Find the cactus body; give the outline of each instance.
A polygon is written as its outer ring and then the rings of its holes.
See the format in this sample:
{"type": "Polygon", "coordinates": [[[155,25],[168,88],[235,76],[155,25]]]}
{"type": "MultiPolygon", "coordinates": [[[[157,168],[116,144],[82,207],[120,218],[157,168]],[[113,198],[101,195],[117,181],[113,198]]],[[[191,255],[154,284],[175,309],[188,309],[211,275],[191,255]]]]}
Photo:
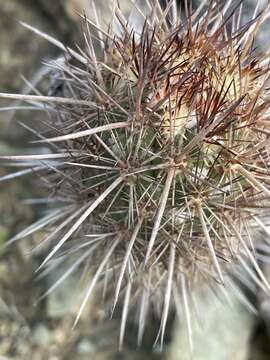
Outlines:
{"type": "Polygon", "coordinates": [[[25,100],[35,100],[50,103],[51,115],[38,141],[48,146],[48,154],[12,158],[25,161],[39,172],[56,204],[49,214],[41,220],[41,225],[51,228],[51,234],[44,240],[51,242],[52,247],[41,266],[48,266],[56,256],[63,262],[71,263],[65,277],[87,262],[93,271],[77,320],[94,289],[100,289],[113,310],[119,302],[123,305],[121,336],[122,341],[129,307],[137,306],[139,323],[138,341],[141,342],[148,311],[153,309],[160,315],[161,323],[157,341],[163,341],[168,314],[176,299],[184,298],[184,307],[188,315],[187,294],[202,282],[212,286],[227,286],[228,273],[233,263],[240,263],[246,258],[251,262],[254,275],[259,283],[269,292],[269,286],[256,262],[257,256],[253,239],[254,229],[262,227],[266,209],[269,205],[269,133],[268,129],[269,75],[268,58],[263,55],[254,55],[252,45],[259,27],[268,13],[268,7],[247,24],[240,24],[241,6],[230,11],[217,0],[188,14],[184,19],[180,18],[176,2],[171,2],[163,11],[157,1],[153,1],[149,13],[145,18],[142,11],[136,10],[144,25],[138,34],[126,20],[118,7],[114,7],[113,23],[117,23],[117,34],[112,26],[105,32],[98,23],[86,18],[85,45],[83,51],[66,49],[67,59],[61,64],[54,64],[64,89],[64,97],[21,96],[25,100]],[[97,38],[99,51],[95,52],[91,34],[97,38]]]}

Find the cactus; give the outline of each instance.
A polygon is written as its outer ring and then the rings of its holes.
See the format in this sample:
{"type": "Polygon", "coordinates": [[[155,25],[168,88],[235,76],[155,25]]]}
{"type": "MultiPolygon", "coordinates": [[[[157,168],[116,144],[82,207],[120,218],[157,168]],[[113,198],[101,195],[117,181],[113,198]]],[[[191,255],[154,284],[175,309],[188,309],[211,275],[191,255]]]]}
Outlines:
{"type": "Polygon", "coordinates": [[[52,202],[43,218],[13,238],[12,242],[28,235],[40,228],[46,228],[48,232],[42,243],[50,245],[50,250],[39,268],[54,268],[54,264],[69,264],[68,269],[48,292],[58,286],[67,276],[87,263],[92,273],[75,324],[79,319],[86,304],[95,289],[100,291],[112,313],[119,303],[123,309],[120,333],[120,346],[123,342],[129,308],[138,308],[138,343],[142,341],[147,315],[154,310],[160,318],[160,329],[155,343],[163,342],[169,312],[181,298],[187,318],[189,318],[189,295],[195,287],[204,284],[225,288],[233,281],[228,277],[234,263],[245,267],[249,260],[251,277],[268,293],[270,288],[257,262],[259,256],[254,239],[255,229],[266,230],[264,221],[269,202],[269,132],[268,128],[269,78],[268,55],[254,52],[253,45],[257,32],[269,13],[269,5],[246,24],[241,23],[241,3],[233,9],[219,1],[204,2],[194,12],[186,6],[186,17],[181,17],[176,1],[171,1],[164,10],[157,1],[147,2],[149,15],[133,5],[144,26],[138,31],[124,16],[118,6],[114,5],[112,25],[105,31],[99,24],[98,16],[95,21],[85,18],[85,46],[76,50],[68,48],[55,39],[26,25],[65,52],[65,59],[54,64],[64,96],[56,96],[1,94],[1,97],[49,104],[44,107],[50,115],[42,130],[36,129],[37,142],[48,149],[46,153],[22,156],[2,157],[2,160],[21,162],[26,168],[23,173],[37,173],[52,202]]]}

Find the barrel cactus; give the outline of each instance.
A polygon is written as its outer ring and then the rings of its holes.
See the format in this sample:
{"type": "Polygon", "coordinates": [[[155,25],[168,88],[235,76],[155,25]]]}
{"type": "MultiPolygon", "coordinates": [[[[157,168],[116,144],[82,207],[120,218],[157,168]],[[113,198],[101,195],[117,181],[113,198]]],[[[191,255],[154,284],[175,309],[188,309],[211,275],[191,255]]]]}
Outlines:
{"type": "Polygon", "coordinates": [[[48,229],[43,242],[50,249],[40,267],[54,270],[55,265],[69,264],[66,271],[49,292],[58,286],[65,278],[86,263],[92,272],[75,324],[79,319],[86,304],[95,289],[105,300],[106,308],[113,313],[117,305],[122,307],[120,345],[123,341],[129,309],[138,308],[138,343],[142,341],[147,315],[153,311],[160,317],[160,329],[155,343],[163,342],[169,312],[180,300],[188,320],[190,311],[189,297],[195,287],[204,284],[225,288],[233,281],[228,278],[233,264],[249,267],[250,277],[269,293],[270,287],[257,262],[259,256],[254,238],[255,230],[267,230],[264,221],[269,202],[270,189],[269,164],[269,56],[254,51],[254,40],[269,11],[269,6],[243,25],[241,19],[242,5],[235,6],[219,1],[204,2],[195,10],[186,8],[186,16],[181,15],[176,1],[170,1],[165,9],[155,0],[146,2],[146,12],[135,4],[133,10],[138,20],[135,27],[114,2],[112,22],[106,31],[102,28],[94,6],[95,20],[84,18],[84,47],[73,50],[46,34],[27,26],[60,48],[64,53],[62,60],[54,62],[54,75],[61,87],[61,95],[27,95],[1,94],[2,97],[42,103],[49,115],[46,124],[34,130],[38,141],[46,152],[22,156],[1,156],[2,161],[18,161],[26,168],[17,174],[36,173],[47,190],[50,201],[44,217],[11,240],[15,241],[41,228],[48,229]]]}

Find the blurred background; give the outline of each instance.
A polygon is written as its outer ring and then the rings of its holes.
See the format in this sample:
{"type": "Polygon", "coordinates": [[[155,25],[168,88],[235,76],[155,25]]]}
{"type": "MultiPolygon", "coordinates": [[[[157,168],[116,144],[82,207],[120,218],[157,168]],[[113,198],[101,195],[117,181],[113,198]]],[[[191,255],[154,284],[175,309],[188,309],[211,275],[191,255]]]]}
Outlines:
{"type": "MultiPolygon", "coordinates": [[[[163,353],[152,353],[150,344],[146,342],[141,350],[136,349],[133,328],[127,330],[126,347],[121,355],[117,352],[118,332],[119,325],[117,320],[102,322],[102,310],[89,307],[75,329],[71,329],[76,312],[80,304],[81,295],[76,276],[62,284],[61,288],[38,303],[37,300],[53,282],[52,275],[42,278],[36,276],[35,271],[40,263],[41,256],[39,252],[29,253],[43,235],[41,231],[31,236],[25,241],[16,242],[12,247],[0,250],[0,360],[8,359],[25,360],[62,360],[153,359],[184,360],[189,358],[184,329],[176,324],[173,329],[172,343],[167,345],[163,353]]],[[[80,41],[81,25],[76,11],[85,12],[90,16],[89,9],[90,0],[0,0],[0,92],[18,93],[26,90],[28,82],[35,83],[45,70],[43,63],[53,59],[60,55],[58,49],[23,27],[18,21],[23,21],[44,31],[71,46],[80,41]]],[[[254,317],[237,304],[233,314],[231,309],[218,305],[211,297],[207,312],[209,325],[203,337],[199,338],[197,343],[201,348],[194,357],[195,360],[262,360],[270,359],[270,347],[266,329],[267,323],[260,317],[254,317]]],[[[4,245],[6,241],[38,218],[39,208],[28,204],[27,199],[39,194],[39,189],[35,188],[34,193],[26,176],[8,181],[0,181],[0,245],[4,245]]],[[[26,122],[29,126],[36,120],[42,121],[42,114],[25,110],[14,113],[3,109],[11,103],[0,100],[0,155],[25,153],[26,144],[31,137],[28,132],[19,122],[26,122]]],[[[107,0],[95,0],[104,21],[110,16],[107,0]]],[[[257,0],[244,0],[244,16],[248,17],[257,0]]],[[[260,45],[269,40],[269,30],[265,29],[261,34],[259,39],[260,45]]],[[[120,3],[124,11],[128,11],[130,4],[129,0],[122,0],[120,3]]],[[[6,176],[12,169],[0,168],[0,177],[6,176]]]]}

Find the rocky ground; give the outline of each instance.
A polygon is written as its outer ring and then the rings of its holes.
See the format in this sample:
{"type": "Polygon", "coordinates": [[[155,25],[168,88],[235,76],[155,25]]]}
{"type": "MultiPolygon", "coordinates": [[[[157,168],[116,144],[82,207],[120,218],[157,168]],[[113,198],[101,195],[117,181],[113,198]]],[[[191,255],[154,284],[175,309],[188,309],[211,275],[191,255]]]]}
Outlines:
{"type": "MultiPolygon", "coordinates": [[[[0,360],[8,359],[19,360],[63,360],[156,359],[183,360],[189,358],[183,326],[175,328],[172,346],[167,348],[162,354],[152,354],[148,346],[138,351],[134,345],[132,329],[127,333],[127,344],[122,355],[117,352],[118,331],[119,325],[118,320],[101,323],[102,313],[94,304],[89,304],[89,308],[78,326],[72,331],[74,316],[80,303],[81,293],[78,288],[78,279],[74,278],[67,282],[57,291],[42,301],[36,301],[54,279],[36,279],[35,272],[40,260],[40,253],[29,256],[29,249],[38,242],[42,234],[38,233],[26,242],[21,242],[1,251],[0,256],[0,360]]],[[[66,43],[71,44],[76,40],[79,27],[74,9],[87,8],[88,0],[67,0],[63,1],[41,0],[0,0],[0,91],[11,92],[23,91],[25,85],[22,75],[33,82],[42,68],[42,61],[50,60],[59,53],[56,49],[20,25],[17,20],[26,22],[56,36],[66,43]]],[[[207,334],[195,334],[196,349],[205,348],[205,336],[208,340],[207,345],[215,360],[265,360],[270,358],[269,341],[263,322],[252,317],[236,305],[234,314],[226,307],[213,306],[208,304],[207,311],[210,312],[208,319],[207,334]],[[226,339],[226,349],[223,354],[222,339],[226,339]],[[229,353],[225,351],[231,346],[229,353]]],[[[22,200],[33,196],[27,178],[0,183],[0,245],[4,245],[7,240],[36,218],[36,209],[25,204],[22,200]]],[[[29,113],[25,111],[16,114],[0,111],[0,154],[20,153],[26,137],[26,132],[16,121],[29,118],[29,113]]],[[[205,351],[197,351],[195,360],[211,359],[205,351]]],[[[0,168],[0,176],[7,174],[9,170],[0,168]]],[[[1,107],[6,106],[6,102],[1,101],[1,107]]],[[[31,121],[35,120],[36,115],[31,115],[31,121]]],[[[103,13],[107,11],[103,3],[103,13]]]]}

